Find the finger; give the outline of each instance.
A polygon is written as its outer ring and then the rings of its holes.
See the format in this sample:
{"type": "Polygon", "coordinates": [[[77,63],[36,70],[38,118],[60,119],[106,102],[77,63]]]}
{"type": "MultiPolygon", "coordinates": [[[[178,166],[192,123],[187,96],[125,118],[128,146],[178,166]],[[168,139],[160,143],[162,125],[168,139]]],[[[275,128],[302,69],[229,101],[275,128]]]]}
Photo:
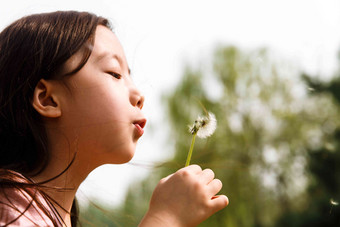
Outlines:
{"type": "Polygon", "coordinates": [[[201,167],[198,165],[190,165],[181,169],[180,170],[180,171],[183,170],[189,171],[197,174],[201,173],[202,171],[201,167]]]}
{"type": "Polygon", "coordinates": [[[229,200],[227,196],[223,195],[216,195],[218,196],[214,196],[211,200],[210,202],[211,204],[213,213],[214,213],[224,208],[229,204],[229,200]]]}
{"type": "Polygon", "coordinates": [[[161,179],[160,182],[163,183],[167,181],[168,179],[174,175],[174,173],[171,174],[161,179]]]}
{"type": "Polygon", "coordinates": [[[210,195],[215,195],[221,190],[223,185],[221,181],[218,179],[214,179],[208,184],[209,190],[209,192],[212,194],[210,195]]]}
{"type": "Polygon", "coordinates": [[[204,169],[200,174],[200,180],[205,183],[208,184],[213,180],[215,176],[214,172],[210,169],[204,169]]]}

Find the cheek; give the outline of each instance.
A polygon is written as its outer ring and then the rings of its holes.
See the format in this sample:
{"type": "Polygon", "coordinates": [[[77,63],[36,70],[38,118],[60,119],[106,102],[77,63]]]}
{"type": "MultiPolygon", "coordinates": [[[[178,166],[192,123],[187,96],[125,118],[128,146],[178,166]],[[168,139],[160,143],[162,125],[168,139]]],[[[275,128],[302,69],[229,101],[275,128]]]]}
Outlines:
{"type": "Polygon", "coordinates": [[[72,94],[65,102],[67,107],[65,113],[63,114],[64,124],[69,129],[69,133],[75,135],[77,139],[77,146],[83,159],[87,162],[96,164],[115,163],[123,163],[127,162],[133,157],[135,149],[136,143],[134,136],[134,126],[132,123],[133,118],[129,99],[125,88],[109,80],[107,81],[100,81],[101,85],[85,85],[79,89],[80,83],[77,89],[73,90],[72,94]]]}
{"type": "Polygon", "coordinates": [[[87,90],[78,95],[74,107],[75,111],[71,111],[72,115],[69,119],[70,125],[72,125],[79,137],[79,149],[86,153],[90,156],[98,158],[97,162],[114,163],[123,163],[127,162],[133,157],[135,149],[134,132],[134,127],[129,117],[129,108],[128,103],[121,94],[117,94],[117,92],[99,92],[97,88],[96,90],[87,90]]]}
{"type": "Polygon", "coordinates": [[[121,114],[124,110],[124,104],[117,93],[118,92],[109,92],[108,89],[98,89],[85,89],[79,92],[75,98],[74,96],[74,106],[71,107],[70,116],[73,124],[78,124],[78,126],[85,126],[89,124],[98,124],[111,123],[117,121],[121,121],[121,114]]]}

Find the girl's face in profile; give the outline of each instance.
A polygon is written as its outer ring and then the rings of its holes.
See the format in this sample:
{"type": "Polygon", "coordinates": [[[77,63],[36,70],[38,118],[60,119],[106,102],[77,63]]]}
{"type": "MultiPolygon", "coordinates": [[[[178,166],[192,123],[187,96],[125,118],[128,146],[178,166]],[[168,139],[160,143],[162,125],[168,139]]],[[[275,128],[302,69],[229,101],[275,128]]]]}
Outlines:
{"type": "MultiPolygon", "coordinates": [[[[73,75],[64,79],[67,87],[61,97],[62,115],[62,120],[61,124],[70,135],[75,135],[75,140],[78,148],[81,154],[76,155],[96,164],[115,163],[124,163],[129,161],[133,157],[137,140],[143,135],[143,128],[146,122],[141,111],[144,102],[144,98],[134,85],[130,77],[130,73],[123,49],[114,33],[104,26],[98,26],[96,31],[93,49],[90,57],[88,61],[80,71],[73,75]]],[[[72,70],[81,57],[77,53],[67,61],[64,68],[66,70],[72,70]]]]}

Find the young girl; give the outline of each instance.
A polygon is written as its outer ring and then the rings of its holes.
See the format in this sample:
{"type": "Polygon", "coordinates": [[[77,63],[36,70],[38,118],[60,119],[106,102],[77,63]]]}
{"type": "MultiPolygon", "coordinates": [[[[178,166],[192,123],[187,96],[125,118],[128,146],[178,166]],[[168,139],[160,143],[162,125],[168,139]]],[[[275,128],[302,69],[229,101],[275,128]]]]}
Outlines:
{"type": "MultiPolygon", "coordinates": [[[[32,15],[20,19],[3,30],[0,34],[0,226],[77,226],[77,212],[75,196],[78,187],[90,172],[100,165],[111,163],[115,164],[126,163],[133,157],[137,141],[143,134],[146,121],[142,113],[144,98],[134,85],[130,77],[130,71],[122,48],[116,36],[111,30],[107,19],[83,12],[66,11],[32,15]]],[[[214,178],[214,172],[208,169],[202,170],[198,165],[191,165],[161,180],[154,191],[148,211],[139,226],[195,226],[228,204],[227,196],[217,195],[222,186],[222,182],[214,178]]]]}

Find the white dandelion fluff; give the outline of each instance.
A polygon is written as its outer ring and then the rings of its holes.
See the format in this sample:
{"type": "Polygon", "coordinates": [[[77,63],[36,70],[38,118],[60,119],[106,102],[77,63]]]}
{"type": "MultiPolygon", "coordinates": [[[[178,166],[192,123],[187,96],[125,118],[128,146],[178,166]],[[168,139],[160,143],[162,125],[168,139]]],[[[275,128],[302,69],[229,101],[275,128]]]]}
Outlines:
{"type": "Polygon", "coordinates": [[[330,201],[331,206],[330,210],[330,214],[331,214],[333,207],[334,206],[338,206],[339,204],[340,203],[336,201],[331,198],[330,201]]]}
{"type": "Polygon", "coordinates": [[[189,126],[189,130],[192,135],[197,134],[198,137],[202,138],[206,138],[212,135],[216,129],[217,122],[216,119],[215,115],[209,111],[208,116],[199,116],[192,126],[189,126]]]}
{"type": "Polygon", "coordinates": [[[332,199],[330,199],[330,203],[334,206],[336,206],[340,204],[336,201],[332,199]]]}
{"type": "Polygon", "coordinates": [[[185,166],[189,166],[191,158],[193,151],[195,140],[196,135],[201,138],[206,138],[212,135],[214,132],[216,128],[217,122],[214,114],[210,112],[209,112],[207,116],[201,117],[203,116],[199,116],[192,126],[189,126],[189,132],[193,135],[191,145],[188,154],[185,166]]]}

